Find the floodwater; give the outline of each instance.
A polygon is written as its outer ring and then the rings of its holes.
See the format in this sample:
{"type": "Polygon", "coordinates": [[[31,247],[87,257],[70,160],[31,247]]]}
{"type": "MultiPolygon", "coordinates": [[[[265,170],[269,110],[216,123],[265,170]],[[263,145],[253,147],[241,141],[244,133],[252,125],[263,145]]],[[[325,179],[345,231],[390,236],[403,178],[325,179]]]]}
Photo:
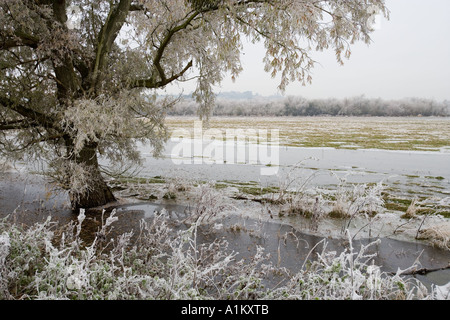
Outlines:
{"type": "MultiPolygon", "coordinates": [[[[254,146],[247,144],[235,144],[234,149],[235,160],[226,162],[211,155],[194,156],[195,141],[188,139],[182,142],[188,148],[192,146],[192,152],[182,157],[177,153],[180,148],[180,142],[169,141],[161,158],[154,158],[148,148],[141,148],[144,159],[143,165],[138,168],[139,176],[149,178],[157,176],[185,181],[192,180],[201,182],[210,181],[232,185],[246,184],[251,182],[253,186],[266,187],[286,187],[293,191],[299,191],[329,197],[356,184],[381,184],[387,207],[397,207],[400,202],[404,212],[413,199],[419,200],[419,205],[427,210],[443,212],[448,216],[450,212],[450,153],[446,152],[376,150],[358,150],[323,148],[273,147],[271,151],[263,148],[263,152],[269,151],[266,163],[256,163],[248,158],[249,152],[254,146]],[[242,157],[237,161],[238,154],[247,155],[242,157]]],[[[207,150],[211,142],[202,142],[203,150],[207,150]]],[[[224,152],[226,159],[226,151],[233,150],[225,143],[224,152]]]]}
{"type": "MultiPolygon", "coordinates": [[[[202,243],[208,243],[218,239],[226,239],[231,250],[239,253],[237,258],[250,259],[256,252],[257,246],[263,246],[265,254],[270,254],[270,261],[276,266],[284,267],[294,272],[300,269],[306,258],[314,259],[314,252],[321,252],[325,242],[327,251],[334,251],[338,254],[348,248],[348,244],[345,239],[336,239],[326,238],[301,232],[286,224],[275,223],[267,220],[256,220],[248,217],[226,216],[217,221],[214,225],[220,225],[220,228],[205,226],[201,227],[197,240],[202,243]],[[237,229],[232,226],[239,226],[237,229]]],[[[403,270],[409,268],[418,260],[421,268],[432,269],[444,268],[449,264],[450,252],[418,243],[407,242],[382,237],[377,244],[368,250],[367,254],[375,254],[374,263],[382,268],[384,272],[395,273],[399,268],[403,270]]],[[[139,203],[119,207],[118,213],[139,212],[142,217],[146,219],[152,218],[154,214],[164,209],[168,211],[172,219],[181,220],[186,217],[186,207],[171,204],[139,203]]],[[[444,285],[450,281],[450,270],[446,269],[432,272],[426,275],[416,275],[414,276],[429,288],[431,284],[444,285]]],[[[366,246],[376,239],[358,239],[352,244],[356,253],[362,245],[366,246]]]]}
{"type": "MultiPolygon", "coordinates": [[[[211,242],[218,238],[226,239],[229,243],[229,249],[239,253],[238,258],[250,259],[255,252],[257,246],[263,246],[270,257],[273,264],[295,271],[300,269],[306,257],[313,258],[315,254],[309,255],[311,250],[325,239],[327,250],[341,252],[347,247],[344,239],[333,239],[304,233],[286,224],[279,223],[268,220],[254,219],[250,217],[232,215],[222,217],[214,222],[214,226],[201,226],[197,241],[205,243],[211,242]],[[216,225],[222,225],[222,228],[215,228],[216,225]]],[[[44,221],[50,215],[53,221],[63,224],[77,219],[77,215],[70,210],[67,195],[63,192],[58,193],[44,178],[36,175],[21,175],[9,173],[0,175],[0,218],[7,217],[12,221],[27,225],[44,221]]],[[[398,268],[405,269],[411,266],[418,259],[421,268],[432,269],[445,268],[450,260],[450,255],[448,251],[437,248],[417,242],[408,242],[385,238],[381,238],[379,243],[371,249],[370,253],[376,253],[375,263],[387,272],[396,272],[398,268]]],[[[116,204],[108,209],[116,208],[119,220],[113,224],[115,235],[131,231],[138,232],[140,221],[144,219],[152,219],[155,213],[165,209],[170,213],[170,218],[179,221],[183,220],[188,213],[187,207],[172,203],[167,203],[137,202],[139,203],[116,204]]],[[[414,275],[429,288],[432,284],[445,285],[450,281],[450,269],[431,272],[425,275],[414,275]]],[[[91,239],[97,230],[101,216],[98,210],[87,210],[85,222],[87,226],[84,238],[91,239]]],[[[360,239],[354,241],[353,246],[357,250],[360,245],[366,245],[375,239],[360,239]]],[[[323,243],[314,250],[321,251],[323,243]]]]}
{"type": "MultiPolygon", "coordinates": [[[[144,158],[144,163],[140,169],[140,175],[150,177],[159,175],[164,177],[168,176],[187,175],[198,180],[233,181],[257,181],[264,185],[276,185],[281,177],[294,173],[302,174],[305,180],[314,174],[311,185],[336,185],[344,177],[348,182],[363,183],[373,183],[382,182],[392,185],[422,186],[425,193],[433,193],[450,196],[450,153],[415,151],[359,150],[320,148],[272,147],[270,151],[276,155],[272,158],[268,155],[267,160],[274,160],[269,163],[252,163],[248,161],[220,162],[214,163],[214,158],[204,158],[199,159],[192,156],[175,157],[172,152],[180,142],[169,141],[161,158],[156,159],[152,156],[150,147],[141,147],[144,158]]],[[[252,149],[252,145],[239,146],[244,150],[252,149]]],[[[183,143],[195,145],[195,141],[190,140],[183,143]]],[[[239,152],[235,146],[235,154],[239,152]]]]}

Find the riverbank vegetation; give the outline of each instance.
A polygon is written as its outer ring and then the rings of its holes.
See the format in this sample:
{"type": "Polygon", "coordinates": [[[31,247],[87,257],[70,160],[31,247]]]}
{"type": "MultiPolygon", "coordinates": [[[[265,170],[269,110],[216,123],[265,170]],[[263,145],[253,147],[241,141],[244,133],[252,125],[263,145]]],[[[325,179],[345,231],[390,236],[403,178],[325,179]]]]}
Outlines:
{"type": "MultiPolygon", "coordinates": [[[[329,200],[341,209],[342,217],[333,218],[342,222],[342,248],[330,250],[326,239],[307,247],[309,252],[293,271],[278,263],[284,259],[278,248],[278,259],[270,256],[262,246],[256,245],[255,250],[239,254],[224,237],[204,237],[220,229],[224,232],[247,233],[253,238],[263,240],[265,236],[277,236],[258,233],[247,224],[225,224],[221,219],[232,211],[247,212],[254,206],[270,221],[275,221],[280,211],[290,217],[305,216],[312,232],[323,224],[326,215],[324,198],[311,202],[307,190],[299,189],[292,191],[288,178],[278,187],[264,189],[251,182],[241,184],[232,181],[212,182],[191,181],[158,176],[150,179],[138,178],[116,180],[112,186],[118,199],[134,199],[151,196],[156,203],[188,204],[180,220],[177,213],[162,209],[130,226],[130,220],[144,215],[134,215],[121,209],[90,211],[82,210],[68,222],[58,220],[55,206],[51,210],[52,214],[43,216],[43,220],[23,224],[16,221],[20,210],[28,211],[26,201],[13,212],[0,220],[0,299],[162,299],[284,299],[449,299],[447,289],[435,285],[425,287],[418,279],[409,277],[422,267],[414,264],[404,269],[385,271],[384,266],[376,264],[376,250],[379,240],[360,246],[356,244],[360,232],[344,228],[348,221],[367,216],[369,223],[375,223],[371,213],[382,210],[381,185],[366,186],[355,189],[344,189],[329,200]],[[164,198],[169,192],[176,200],[164,198]],[[131,227],[122,230],[124,224],[131,227]]],[[[436,238],[438,232],[444,247],[449,245],[448,238],[441,237],[445,230],[427,226],[432,218],[413,214],[405,219],[395,232],[403,232],[402,228],[413,220],[421,222],[421,237],[436,238]]],[[[47,192],[35,193],[29,190],[33,198],[47,197],[47,192]]],[[[283,246],[283,238],[293,234],[279,235],[279,245],[283,246]]],[[[365,225],[375,230],[375,226],[365,225]]]]}
{"type": "Polygon", "coordinates": [[[172,201],[190,208],[192,214],[191,221],[212,221],[223,214],[228,215],[238,214],[245,211],[254,218],[258,216],[263,219],[274,219],[282,223],[296,223],[295,220],[303,221],[302,231],[323,235],[324,231],[319,228],[332,220],[336,232],[326,231],[330,237],[332,232],[335,237],[341,238],[352,225],[352,231],[363,237],[380,236],[380,232],[387,236],[396,236],[403,235],[411,241],[422,240],[428,244],[446,250],[450,250],[450,225],[448,221],[450,206],[448,197],[437,202],[425,197],[408,199],[392,193],[384,183],[354,184],[342,179],[339,185],[332,189],[315,187],[310,184],[314,174],[306,178],[292,170],[282,177],[276,185],[266,186],[256,181],[243,182],[239,181],[201,181],[183,178],[163,178],[159,176],[151,178],[131,179],[124,177],[110,181],[112,188],[117,190],[116,195],[121,198],[134,198],[144,201],[172,201]],[[394,222],[389,216],[396,217],[394,222]],[[434,220],[431,224],[425,223],[434,220]]]}
{"type": "Polygon", "coordinates": [[[441,287],[433,286],[430,290],[413,278],[406,278],[401,275],[415,270],[416,266],[392,274],[381,271],[381,267],[372,263],[373,254],[367,253],[370,247],[376,245],[376,241],[357,250],[352,245],[352,238],[348,234],[348,246],[341,254],[327,250],[325,239],[314,247],[298,272],[294,273],[271,264],[262,247],[258,247],[254,256],[247,260],[237,258],[237,253],[229,250],[227,241],[218,239],[208,243],[198,243],[197,238],[198,226],[195,222],[183,230],[171,228],[167,212],[163,210],[150,221],[142,221],[137,234],[125,233],[115,238],[107,237],[117,218],[115,209],[109,215],[105,214],[93,240],[88,242],[83,240],[81,236],[86,214],[82,209],[77,220],[61,227],[49,219],[26,228],[10,223],[5,219],[0,220],[0,298],[5,299],[162,299],[336,299],[442,299],[447,292],[441,287]],[[276,285],[270,285],[269,279],[281,275],[286,279],[276,285]]]}

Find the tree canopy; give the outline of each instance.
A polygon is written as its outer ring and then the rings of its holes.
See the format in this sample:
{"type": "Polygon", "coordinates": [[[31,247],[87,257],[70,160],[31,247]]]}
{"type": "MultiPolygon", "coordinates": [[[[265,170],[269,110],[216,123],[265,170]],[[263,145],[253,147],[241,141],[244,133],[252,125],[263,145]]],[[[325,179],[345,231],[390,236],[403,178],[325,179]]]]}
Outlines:
{"type": "Polygon", "coordinates": [[[339,1],[301,0],[119,0],[100,1],[80,0],[0,0],[0,135],[1,153],[10,156],[46,159],[53,176],[69,189],[75,207],[93,207],[112,201],[114,197],[102,178],[98,162],[98,156],[107,157],[113,164],[140,160],[136,147],[137,142],[151,143],[157,155],[168,135],[164,122],[164,114],[174,101],[158,99],[158,91],[171,83],[191,80],[197,83],[194,97],[200,105],[199,110],[200,117],[208,117],[214,102],[213,86],[229,75],[235,79],[242,70],[240,59],[244,39],[265,44],[264,69],[273,76],[280,75],[279,89],[283,90],[292,80],[306,84],[312,80],[310,74],[315,62],[311,57],[311,51],[331,49],[335,51],[338,64],[350,56],[350,46],[357,41],[370,43],[371,23],[374,12],[387,16],[388,12],[383,0],[355,0],[339,1]]]}

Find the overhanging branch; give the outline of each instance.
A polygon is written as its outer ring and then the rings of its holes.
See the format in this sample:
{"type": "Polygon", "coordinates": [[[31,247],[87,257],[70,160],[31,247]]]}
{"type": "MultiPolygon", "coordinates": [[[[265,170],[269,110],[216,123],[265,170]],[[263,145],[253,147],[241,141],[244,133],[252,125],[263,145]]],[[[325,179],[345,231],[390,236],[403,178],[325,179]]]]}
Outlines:
{"type": "MultiPolygon", "coordinates": [[[[192,67],[193,63],[191,60],[182,71],[169,77],[167,77],[166,73],[161,64],[166,49],[172,40],[173,36],[177,33],[188,28],[191,24],[199,15],[218,10],[223,4],[221,0],[190,0],[194,10],[187,14],[180,24],[175,26],[168,30],[164,38],[163,38],[153,59],[153,64],[158,76],[153,74],[150,79],[138,80],[132,82],[131,87],[141,87],[154,89],[162,87],[180,78],[186,71],[192,67]],[[160,81],[155,80],[159,76],[160,81]]],[[[251,3],[267,3],[270,1],[264,0],[247,0],[245,1],[239,1],[235,4],[236,6],[247,5],[251,3]]]]}
{"type": "Polygon", "coordinates": [[[16,47],[22,46],[26,46],[36,49],[39,43],[39,39],[36,37],[25,33],[19,30],[17,30],[14,34],[15,37],[4,37],[0,41],[0,50],[7,50],[16,47]]]}
{"type": "Polygon", "coordinates": [[[2,105],[6,108],[16,112],[25,118],[26,118],[45,128],[50,128],[54,129],[58,131],[63,131],[55,125],[55,121],[48,115],[39,112],[26,107],[26,106],[16,103],[12,101],[8,98],[0,96],[0,105],[2,105]]]}
{"type": "Polygon", "coordinates": [[[35,127],[38,125],[34,122],[31,122],[27,120],[23,119],[20,120],[8,121],[0,123],[0,131],[14,130],[25,129],[33,127],[35,127]]]}
{"type": "Polygon", "coordinates": [[[184,75],[187,71],[187,70],[191,68],[193,64],[193,63],[192,59],[179,73],[175,74],[168,78],[165,77],[159,81],[155,81],[153,78],[134,81],[131,85],[132,88],[140,88],[138,87],[145,88],[154,89],[163,87],[168,84],[178,79],[184,75]]]}

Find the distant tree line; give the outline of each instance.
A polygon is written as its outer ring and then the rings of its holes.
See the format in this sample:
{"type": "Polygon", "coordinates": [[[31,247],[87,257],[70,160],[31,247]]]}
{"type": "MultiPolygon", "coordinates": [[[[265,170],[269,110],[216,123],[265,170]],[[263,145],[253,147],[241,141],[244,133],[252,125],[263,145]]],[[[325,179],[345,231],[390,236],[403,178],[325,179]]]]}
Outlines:
{"type": "MultiPolygon", "coordinates": [[[[231,99],[227,97],[219,96],[216,101],[216,105],[213,111],[213,116],[391,116],[395,117],[406,116],[436,116],[443,117],[450,116],[450,101],[446,100],[441,102],[432,99],[418,98],[408,98],[397,100],[391,100],[375,99],[359,96],[350,98],[340,99],[331,98],[327,99],[308,99],[296,96],[266,98],[259,96],[252,96],[252,98],[242,99],[231,99]]],[[[194,100],[185,96],[167,113],[170,115],[188,116],[197,114],[198,106],[194,100]]]]}

